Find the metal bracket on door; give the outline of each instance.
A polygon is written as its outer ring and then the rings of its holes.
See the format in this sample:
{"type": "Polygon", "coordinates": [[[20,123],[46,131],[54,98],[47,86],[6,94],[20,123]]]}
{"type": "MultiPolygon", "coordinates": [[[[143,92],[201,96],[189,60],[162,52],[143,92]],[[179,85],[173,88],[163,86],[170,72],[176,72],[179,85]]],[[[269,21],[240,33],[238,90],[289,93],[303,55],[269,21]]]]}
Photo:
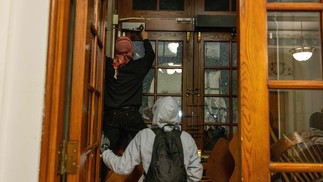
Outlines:
{"type": "Polygon", "coordinates": [[[71,173],[73,174],[77,172],[77,163],[78,145],[78,141],[68,141],[64,140],[60,147],[59,155],[60,159],[59,170],[59,174],[63,175],[64,174],[71,173]]]}

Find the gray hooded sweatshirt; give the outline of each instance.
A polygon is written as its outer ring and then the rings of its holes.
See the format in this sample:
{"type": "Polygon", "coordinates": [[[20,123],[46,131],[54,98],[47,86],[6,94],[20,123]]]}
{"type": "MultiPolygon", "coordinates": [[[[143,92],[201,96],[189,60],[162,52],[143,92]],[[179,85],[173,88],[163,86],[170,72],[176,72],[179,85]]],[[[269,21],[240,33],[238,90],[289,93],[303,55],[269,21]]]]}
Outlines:
{"type": "MultiPolygon", "coordinates": [[[[117,156],[109,149],[102,153],[104,163],[112,170],[116,173],[123,175],[130,174],[136,166],[142,162],[143,168],[147,174],[151,159],[155,134],[151,129],[147,128],[140,131],[132,140],[129,144],[121,157],[117,156]]],[[[188,179],[187,181],[191,182],[196,181],[200,181],[202,177],[203,169],[202,165],[200,162],[200,158],[198,155],[198,150],[194,140],[188,132],[182,131],[181,138],[183,148],[184,156],[184,163],[186,170],[188,179]]],[[[171,97],[164,97],[157,100],[153,108],[153,115],[152,127],[158,127],[162,128],[165,124],[173,124],[176,126],[180,124],[179,109],[177,102],[171,97]]],[[[140,182],[144,180],[144,176],[143,174],[139,180],[140,182]]],[[[170,130],[167,125],[165,130],[170,130]]]]}

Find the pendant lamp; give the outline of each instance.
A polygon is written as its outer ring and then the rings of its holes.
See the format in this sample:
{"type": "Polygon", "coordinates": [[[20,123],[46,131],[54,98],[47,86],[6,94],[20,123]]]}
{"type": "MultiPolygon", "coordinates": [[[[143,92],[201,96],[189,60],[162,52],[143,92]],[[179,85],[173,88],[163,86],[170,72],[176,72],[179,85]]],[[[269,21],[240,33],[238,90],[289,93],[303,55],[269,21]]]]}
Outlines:
{"type": "Polygon", "coordinates": [[[295,60],[300,61],[306,61],[311,58],[311,55],[312,57],[314,50],[315,52],[315,48],[313,47],[311,47],[305,46],[305,43],[304,38],[302,32],[302,21],[301,24],[301,36],[302,46],[300,47],[294,48],[289,51],[293,56],[295,60]]]}

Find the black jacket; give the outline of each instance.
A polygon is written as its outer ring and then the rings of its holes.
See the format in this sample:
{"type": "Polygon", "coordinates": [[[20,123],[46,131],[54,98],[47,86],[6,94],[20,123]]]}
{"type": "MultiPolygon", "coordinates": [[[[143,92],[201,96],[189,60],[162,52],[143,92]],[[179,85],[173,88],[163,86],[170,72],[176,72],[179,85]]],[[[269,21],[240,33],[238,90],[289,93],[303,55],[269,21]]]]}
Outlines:
{"type": "Polygon", "coordinates": [[[124,66],[120,67],[117,79],[114,78],[115,71],[112,65],[114,59],[107,57],[106,62],[105,82],[105,86],[104,105],[106,109],[111,108],[118,108],[125,107],[129,106],[140,107],[142,102],[142,94],[143,90],[142,86],[144,78],[151,68],[155,58],[155,53],[148,39],[144,39],[143,44],[145,49],[145,53],[144,57],[131,61],[124,66]]]}

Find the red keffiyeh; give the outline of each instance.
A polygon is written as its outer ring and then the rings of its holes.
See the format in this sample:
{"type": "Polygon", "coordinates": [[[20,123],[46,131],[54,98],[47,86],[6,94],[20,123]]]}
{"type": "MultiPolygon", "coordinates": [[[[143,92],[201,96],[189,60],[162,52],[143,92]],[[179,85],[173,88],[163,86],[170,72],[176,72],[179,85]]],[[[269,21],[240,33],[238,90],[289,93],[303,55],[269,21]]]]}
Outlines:
{"type": "Polygon", "coordinates": [[[116,41],[115,48],[115,55],[114,59],[113,64],[112,64],[115,70],[114,78],[117,79],[118,74],[118,70],[121,66],[126,65],[129,61],[133,60],[134,55],[133,50],[133,45],[131,40],[130,39],[130,38],[124,36],[122,37],[118,37],[116,41]]]}

